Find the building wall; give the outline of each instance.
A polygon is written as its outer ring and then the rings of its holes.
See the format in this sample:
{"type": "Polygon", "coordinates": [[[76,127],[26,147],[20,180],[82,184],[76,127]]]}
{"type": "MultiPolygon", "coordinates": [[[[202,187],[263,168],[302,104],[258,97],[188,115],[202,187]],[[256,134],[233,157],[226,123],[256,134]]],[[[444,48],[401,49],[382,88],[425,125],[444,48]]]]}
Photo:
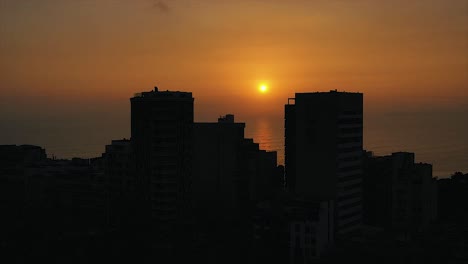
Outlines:
{"type": "Polygon", "coordinates": [[[272,199],[280,191],[279,184],[280,180],[278,176],[277,159],[277,151],[270,151],[260,150],[257,152],[258,158],[258,171],[256,177],[252,179],[253,185],[253,190],[252,199],[256,201],[267,199],[272,199]]]}
{"type": "Polygon", "coordinates": [[[296,135],[296,109],[294,104],[285,105],[285,144],[284,148],[285,154],[285,173],[286,177],[285,182],[285,186],[291,193],[295,193],[296,183],[296,142],[297,144],[296,135]]]}
{"type": "Polygon", "coordinates": [[[291,218],[289,220],[289,263],[294,264],[310,263],[324,255],[326,252],[334,242],[334,223],[333,219],[334,213],[334,203],[331,201],[313,202],[304,202],[306,201],[292,203],[285,209],[290,211],[291,218]]]}
{"type": "Polygon", "coordinates": [[[150,224],[155,232],[155,236],[161,236],[161,241],[169,241],[163,246],[171,244],[169,240],[174,239],[173,232],[183,232],[181,227],[190,221],[189,217],[190,205],[192,150],[193,102],[194,100],[191,93],[182,92],[160,91],[156,90],[135,95],[131,100],[131,135],[132,145],[135,155],[135,160],[137,187],[141,196],[141,202],[145,219],[151,219],[150,224]]]}
{"type": "Polygon", "coordinates": [[[193,159],[193,196],[194,202],[193,209],[196,214],[209,218],[231,218],[238,212],[239,200],[239,182],[241,146],[243,140],[245,123],[195,123],[193,131],[194,132],[193,159]]]}
{"type": "Polygon", "coordinates": [[[232,118],[228,121],[223,118],[217,123],[194,123],[194,130],[193,185],[194,211],[202,210],[207,214],[213,214],[220,218],[233,220],[239,218],[247,211],[250,204],[272,197],[275,192],[280,190],[280,179],[278,175],[277,160],[277,153],[258,149],[259,145],[252,140],[244,138],[245,123],[235,123],[232,115],[228,115],[232,118]]]}
{"type": "Polygon", "coordinates": [[[365,186],[366,186],[364,197],[365,211],[366,212],[365,219],[366,224],[382,227],[404,235],[405,239],[412,233],[424,230],[437,219],[437,194],[436,181],[432,176],[432,164],[415,163],[415,157],[414,153],[402,152],[397,152],[387,156],[377,157],[370,155],[366,156],[365,186]],[[374,185],[375,189],[371,189],[374,185]]]}
{"type": "Polygon", "coordinates": [[[335,214],[336,232],[340,234],[351,232],[360,226],[362,207],[361,203],[362,189],[362,157],[363,97],[361,93],[348,93],[332,91],[327,93],[297,93],[294,106],[288,104],[285,108],[285,154],[286,180],[290,190],[296,194],[308,197],[316,197],[335,201],[335,214]]]}
{"type": "Polygon", "coordinates": [[[108,223],[112,226],[120,226],[126,223],[129,223],[135,214],[133,210],[136,200],[136,186],[134,158],[130,140],[123,139],[125,140],[113,140],[111,145],[106,145],[106,151],[103,155],[103,164],[106,183],[107,209],[109,214],[108,223]]]}
{"type": "Polygon", "coordinates": [[[45,229],[49,228],[49,233],[51,230],[72,231],[99,230],[105,225],[107,213],[106,208],[105,186],[103,172],[95,170],[88,164],[66,160],[47,160],[45,162],[31,166],[25,167],[25,199],[28,216],[38,223],[42,223],[45,229]]]}

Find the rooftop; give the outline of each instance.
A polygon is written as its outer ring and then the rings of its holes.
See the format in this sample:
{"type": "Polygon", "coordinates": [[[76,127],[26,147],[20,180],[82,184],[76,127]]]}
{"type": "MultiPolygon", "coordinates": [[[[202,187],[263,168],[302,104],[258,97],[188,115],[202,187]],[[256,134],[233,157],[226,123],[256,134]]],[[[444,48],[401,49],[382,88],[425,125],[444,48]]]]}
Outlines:
{"type": "Polygon", "coordinates": [[[288,104],[286,105],[292,105],[291,101],[293,101],[295,102],[297,97],[317,96],[321,96],[340,95],[350,95],[361,96],[364,94],[360,92],[355,92],[339,91],[335,89],[336,90],[331,90],[328,92],[323,92],[319,91],[313,92],[295,93],[295,97],[293,98],[288,98],[288,104]]]}
{"type": "Polygon", "coordinates": [[[168,90],[164,91],[160,91],[159,92],[158,87],[154,87],[154,90],[146,92],[136,93],[135,93],[133,98],[163,98],[167,97],[178,98],[192,98],[192,94],[191,92],[171,91],[168,90]]]}
{"type": "Polygon", "coordinates": [[[363,94],[360,92],[354,92],[342,91],[338,91],[336,88],[335,90],[331,90],[328,92],[319,91],[313,92],[296,93],[296,95],[299,94],[332,94],[336,93],[353,94],[363,94]]]}

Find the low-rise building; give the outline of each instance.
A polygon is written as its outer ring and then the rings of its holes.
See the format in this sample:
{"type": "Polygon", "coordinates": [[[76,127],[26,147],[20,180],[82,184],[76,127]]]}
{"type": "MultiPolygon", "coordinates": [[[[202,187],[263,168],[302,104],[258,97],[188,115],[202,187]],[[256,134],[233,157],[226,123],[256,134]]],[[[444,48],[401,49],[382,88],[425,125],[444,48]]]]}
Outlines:
{"type": "Polygon", "coordinates": [[[272,256],[272,261],[294,264],[301,264],[310,263],[317,260],[327,253],[334,243],[334,205],[333,201],[321,201],[310,199],[287,197],[284,196],[278,200],[258,202],[254,216],[254,233],[253,246],[254,250],[260,252],[264,251],[269,252],[272,256]]]}
{"type": "Polygon", "coordinates": [[[383,227],[404,236],[405,240],[412,233],[424,230],[437,219],[437,190],[436,179],[432,177],[432,165],[424,163],[415,163],[415,157],[414,153],[404,152],[397,152],[387,156],[374,156],[371,152],[367,152],[364,159],[364,221],[367,225],[383,227]]]}

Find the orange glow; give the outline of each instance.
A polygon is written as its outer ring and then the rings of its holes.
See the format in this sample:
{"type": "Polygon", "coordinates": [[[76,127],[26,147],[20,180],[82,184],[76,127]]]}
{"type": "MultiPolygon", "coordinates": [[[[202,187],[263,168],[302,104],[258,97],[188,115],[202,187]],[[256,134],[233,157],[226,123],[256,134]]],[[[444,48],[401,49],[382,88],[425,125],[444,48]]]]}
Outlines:
{"type": "MultiPolygon", "coordinates": [[[[29,11],[30,5],[11,0],[4,0],[0,13],[2,44],[0,48],[0,98],[16,98],[26,105],[25,98],[44,97],[41,102],[54,105],[67,99],[77,105],[88,102],[89,107],[110,109],[117,104],[126,110],[124,106],[133,93],[149,90],[156,85],[161,89],[191,91],[197,102],[196,119],[211,120],[226,111],[242,116],[251,115],[282,116],[287,98],[298,92],[327,91],[334,89],[365,93],[366,105],[393,109],[396,102],[403,107],[464,106],[468,96],[467,59],[466,34],[466,0],[433,0],[416,4],[394,4],[389,8],[380,1],[362,0],[359,5],[341,1],[337,10],[335,1],[252,1],[206,1],[212,3],[201,6],[190,0],[169,4],[170,13],[153,7],[146,1],[62,1],[43,0],[35,12],[29,11]],[[100,97],[99,104],[93,101],[100,97]],[[88,14],[84,20],[81,14],[88,14]],[[238,101],[244,102],[241,108],[238,101]]],[[[25,109],[27,115],[35,113],[29,109],[25,109]]]]}

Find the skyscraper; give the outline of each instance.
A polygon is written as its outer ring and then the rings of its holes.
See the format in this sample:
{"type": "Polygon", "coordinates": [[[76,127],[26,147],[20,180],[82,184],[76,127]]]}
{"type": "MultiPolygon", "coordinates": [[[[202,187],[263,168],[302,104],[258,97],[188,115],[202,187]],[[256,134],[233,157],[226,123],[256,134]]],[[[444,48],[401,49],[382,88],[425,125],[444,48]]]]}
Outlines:
{"type": "Polygon", "coordinates": [[[150,224],[161,239],[154,238],[164,247],[173,245],[177,237],[173,233],[183,231],[182,227],[186,221],[190,205],[192,130],[194,116],[193,107],[194,100],[191,93],[186,92],[158,91],[156,86],[153,91],[136,94],[131,100],[131,136],[132,146],[135,156],[135,169],[137,184],[141,197],[142,211],[146,219],[150,219],[150,224]]]}
{"type": "Polygon", "coordinates": [[[296,93],[295,98],[290,98],[285,108],[285,170],[287,187],[290,192],[305,198],[321,200],[335,200],[335,235],[343,235],[355,230],[360,226],[362,215],[362,195],[361,191],[362,177],[363,113],[363,93],[357,93],[335,92],[296,93]],[[294,104],[289,102],[295,100],[294,104]]]}

